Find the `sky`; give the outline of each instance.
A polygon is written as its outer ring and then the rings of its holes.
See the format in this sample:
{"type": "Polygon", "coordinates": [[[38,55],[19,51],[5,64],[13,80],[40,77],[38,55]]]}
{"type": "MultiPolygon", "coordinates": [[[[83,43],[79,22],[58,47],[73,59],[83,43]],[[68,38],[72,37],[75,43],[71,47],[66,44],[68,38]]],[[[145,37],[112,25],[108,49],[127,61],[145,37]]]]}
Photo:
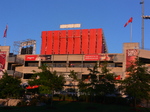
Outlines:
{"type": "MultiPolygon", "coordinates": [[[[142,13],[142,5],[140,4],[141,0],[0,0],[0,37],[1,35],[0,41],[0,45],[3,46],[3,45],[10,46],[10,53],[16,51],[16,46],[14,46],[14,42],[24,41],[28,39],[36,40],[36,54],[40,54],[41,42],[41,31],[62,30],[66,30],[59,28],[61,24],[81,24],[81,28],[77,29],[85,29],[102,28],[104,33],[105,39],[107,44],[107,48],[109,53],[122,53],[123,47],[123,43],[133,42],[137,42],[141,45],[141,27],[142,21],[141,17],[142,13]],[[133,17],[133,21],[124,28],[124,24],[131,18],[129,17],[133,17]],[[7,36],[6,38],[3,38],[4,32],[6,25],[8,25],[7,36]],[[132,39],[130,38],[132,33],[132,39]],[[132,28],[130,27],[132,23],[132,28]]],[[[144,20],[144,49],[150,50],[149,42],[150,32],[150,20],[146,19],[148,20],[144,20]]],[[[150,15],[150,0],[144,0],[144,15],[150,15]]]]}

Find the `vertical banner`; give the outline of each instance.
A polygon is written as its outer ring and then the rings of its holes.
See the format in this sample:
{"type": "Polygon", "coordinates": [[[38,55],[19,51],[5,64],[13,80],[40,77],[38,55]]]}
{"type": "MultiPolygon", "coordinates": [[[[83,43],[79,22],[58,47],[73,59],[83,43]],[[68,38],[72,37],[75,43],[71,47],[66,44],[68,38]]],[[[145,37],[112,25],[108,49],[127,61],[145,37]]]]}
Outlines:
{"type": "Polygon", "coordinates": [[[135,60],[137,56],[138,52],[138,50],[136,49],[127,49],[126,52],[126,70],[129,66],[130,68],[130,66],[135,60]]]}
{"type": "Polygon", "coordinates": [[[6,51],[0,51],[0,78],[2,78],[4,67],[5,69],[6,57],[6,51]]]}
{"type": "MultiPolygon", "coordinates": [[[[138,50],[136,49],[127,49],[126,52],[126,71],[127,69],[127,68],[131,66],[135,61],[138,54],[138,50]]],[[[125,75],[126,78],[130,76],[128,74],[130,73],[126,72],[126,77],[125,75]]]]}

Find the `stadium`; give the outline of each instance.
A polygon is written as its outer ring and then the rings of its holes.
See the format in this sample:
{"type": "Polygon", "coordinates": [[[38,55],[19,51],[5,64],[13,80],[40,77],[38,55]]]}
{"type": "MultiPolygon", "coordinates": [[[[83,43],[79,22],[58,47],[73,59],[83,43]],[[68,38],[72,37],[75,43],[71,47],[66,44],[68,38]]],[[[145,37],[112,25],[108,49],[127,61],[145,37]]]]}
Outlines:
{"type": "MultiPolygon", "coordinates": [[[[6,70],[9,75],[20,78],[23,84],[26,84],[33,74],[33,70],[41,71],[37,68],[43,64],[49,66],[51,71],[57,71],[58,74],[64,75],[66,82],[65,87],[72,85],[72,79],[68,76],[71,70],[74,70],[77,74],[78,79],[82,79],[84,81],[88,81],[88,76],[89,72],[86,68],[93,68],[96,63],[99,67],[101,63],[107,62],[107,66],[116,76],[116,80],[120,80],[126,78],[126,67],[129,66],[130,62],[134,60],[138,56],[141,61],[148,67],[150,66],[150,51],[141,49],[139,43],[123,43],[123,49],[122,53],[108,53],[106,40],[103,31],[101,27],[96,29],[78,29],[68,30],[46,31],[41,31],[41,45],[40,54],[35,54],[36,44],[36,40],[29,40],[24,42],[20,42],[19,53],[17,54],[10,53],[10,46],[0,46],[0,50],[1,70],[2,71],[6,70]]],[[[0,77],[4,76],[1,72],[0,77]]],[[[76,84],[77,86],[77,81],[76,84]]]]}

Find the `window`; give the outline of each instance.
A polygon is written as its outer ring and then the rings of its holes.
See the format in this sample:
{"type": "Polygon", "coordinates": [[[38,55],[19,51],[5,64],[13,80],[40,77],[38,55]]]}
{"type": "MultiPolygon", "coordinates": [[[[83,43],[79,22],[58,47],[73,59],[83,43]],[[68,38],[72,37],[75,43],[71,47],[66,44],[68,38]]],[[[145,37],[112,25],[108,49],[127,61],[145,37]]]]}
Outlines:
{"type": "Polygon", "coordinates": [[[31,78],[33,74],[24,74],[23,80],[24,79],[31,79],[31,78]]]}
{"type": "Polygon", "coordinates": [[[36,67],[38,67],[38,61],[26,61],[25,64],[25,66],[36,67]]]}

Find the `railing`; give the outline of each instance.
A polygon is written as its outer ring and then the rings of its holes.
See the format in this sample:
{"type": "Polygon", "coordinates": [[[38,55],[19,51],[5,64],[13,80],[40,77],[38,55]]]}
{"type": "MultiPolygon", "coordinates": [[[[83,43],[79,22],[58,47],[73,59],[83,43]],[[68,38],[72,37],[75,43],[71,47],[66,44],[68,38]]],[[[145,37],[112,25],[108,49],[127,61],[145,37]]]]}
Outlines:
{"type": "Polygon", "coordinates": [[[21,78],[23,74],[23,73],[15,71],[14,76],[15,77],[21,78]]]}
{"type": "Polygon", "coordinates": [[[7,71],[8,75],[13,76],[15,71],[13,70],[7,70],[6,73],[7,71]]]}
{"type": "Polygon", "coordinates": [[[24,64],[24,60],[21,58],[14,56],[12,57],[8,57],[8,62],[12,62],[20,64],[24,64]]]}
{"type": "Polygon", "coordinates": [[[7,70],[7,72],[9,76],[13,76],[16,77],[21,78],[23,73],[12,70],[7,70]]]}

